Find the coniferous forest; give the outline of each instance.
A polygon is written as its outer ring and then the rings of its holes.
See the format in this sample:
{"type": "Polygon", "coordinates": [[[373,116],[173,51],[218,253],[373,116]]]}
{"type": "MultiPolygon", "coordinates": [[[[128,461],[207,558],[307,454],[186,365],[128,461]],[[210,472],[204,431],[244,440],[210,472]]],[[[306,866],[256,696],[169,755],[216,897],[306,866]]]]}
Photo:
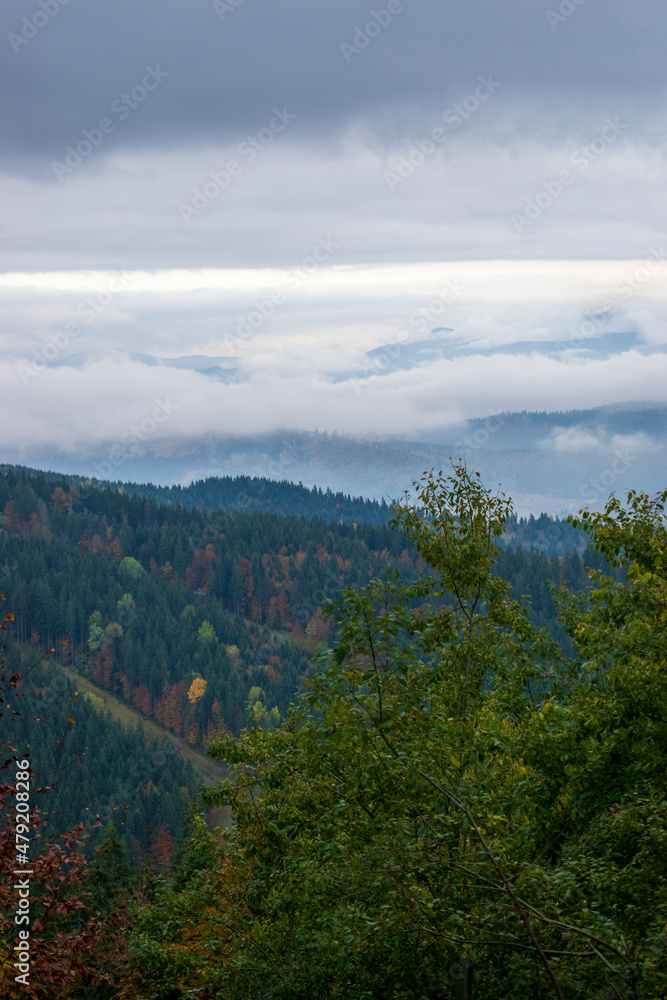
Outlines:
{"type": "MultiPolygon", "coordinates": [[[[35,950],[29,991],[15,982],[12,962],[4,959],[2,996],[127,998],[334,998],[667,997],[665,731],[666,600],[664,495],[610,499],[604,514],[584,513],[567,524],[546,517],[517,520],[510,503],[462,466],[425,477],[396,507],[264,480],[208,480],[183,490],[97,482],[4,465],[0,477],[0,589],[4,593],[2,724],[5,744],[0,855],[6,876],[12,872],[18,821],[12,771],[22,761],[32,790],[30,836],[34,891],[30,930],[35,950]],[[206,752],[220,767],[205,783],[197,763],[206,752]]],[[[3,941],[10,954],[15,932],[11,878],[3,891],[3,941]]]]}

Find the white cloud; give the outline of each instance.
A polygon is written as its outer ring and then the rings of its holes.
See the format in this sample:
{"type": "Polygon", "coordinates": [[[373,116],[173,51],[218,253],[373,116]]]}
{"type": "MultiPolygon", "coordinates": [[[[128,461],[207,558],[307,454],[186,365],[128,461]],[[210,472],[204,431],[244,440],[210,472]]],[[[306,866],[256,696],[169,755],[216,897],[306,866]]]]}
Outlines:
{"type": "Polygon", "coordinates": [[[543,442],[547,447],[551,447],[559,452],[588,451],[599,448],[602,443],[599,436],[581,427],[577,426],[568,428],[555,428],[550,438],[543,442]]]}
{"type": "MultiPolygon", "coordinates": [[[[0,379],[4,389],[0,406],[0,420],[9,429],[7,444],[25,448],[39,444],[75,449],[117,445],[136,423],[149,418],[157,399],[173,401],[173,414],[150,432],[150,447],[161,441],[269,431],[278,427],[327,430],[363,434],[396,434],[446,426],[483,413],[520,409],[562,409],[607,404],[622,399],[666,399],[667,355],[649,358],[635,352],[574,368],[557,359],[534,355],[518,366],[511,357],[469,357],[375,378],[330,383],[317,375],[267,368],[253,372],[244,383],[224,384],[193,372],[105,359],[82,368],[49,368],[23,384],[16,367],[4,360],[0,365],[0,379]]],[[[572,447],[589,444],[585,437],[569,439],[572,447]]]]}
{"type": "MultiPolygon", "coordinates": [[[[354,130],[331,142],[297,140],[288,134],[242,170],[233,183],[185,225],[177,207],[234,153],[234,143],[136,151],[113,150],[97,163],[84,164],[70,182],[61,185],[31,176],[3,176],[5,202],[1,224],[8,237],[0,246],[13,268],[35,271],[126,268],[147,270],[287,267],[301,259],[317,237],[330,234],[340,242],[339,262],[360,263],[484,259],[642,258],[664,232],[663,137],[657,136],[651,148],[629,128],[584,170],[573,168],[571,161],[587,135],[542,141],[515,122],[504,137],[463,129],[392,192],[383,177],[404,145],[354,130]],[[526,204],[566,168],[575,180],[517,234],[511,215],[526,211],[526,204]]],[[[590,126],[591,139],[604,123],[590,126]]]]}
{"type": "Polygon", "coordinates": [[[645,433],[639,433],[631,435],[613,435],[611,442],[611,447],[614,451],[621,450],[637,455],[656,450],[660,450],[660,445],[655,442],[645,433]]]}
{"type": "Polygon", "coordinates": [[[509,217],[563,166],[586,136],[546,141],[509,126],[505,136],[462,131],[392,194],[382,177],[398,147],[350,130],[342,141],[278,141],[186,227],[177,206],[207,172],[229,157],[233,145],[190,145],[178,150],[112,151],[108,158],[81,168],[70,184],[56,185],[32,178],[5,178],[6,207],[1,228],[9,234],[0,249],[12,263],[0,277],[0,342],[4,364],[2,406],[21,440],[112,441],[161,393],[180,393],[184,404],[160,433],[199,434],[292,427],[336,429],[360,433],[416,432],[495,409],[563,409],[631,399],[665,399],[667,355],[625,351],[622,360],[591,361],[571,339],[589,313],[612,312],[594,324],[594,333],[638,331],[648,350],[663,345],[667,318],[667,265],[661,264],[628,295],[620,290],[644,265],[664,229],[661,137],[650,156],[630,136],[609,147],[531,226],[516,234],[509,217]],[[355,382],[346,376],[364,375],[366,352],[384,344],[421,338],[413,318],[423,314],[432,326],[454,327],[453,339],[482,351],[521,341],[553,341],[564,345],[559,356],[469,357],[355,382]],[[186,354],[235,355],[239,360],[239,384],[224,385],[191,373],[130,365],[124,354],[133,350],[168,358],[186,354]],[[246,337],[239,337],[239,325],[309,257],[318,240],[331,237],[339,246],[246,337]],[[72,354],[83,354],[83,370],[56,366],[25,382],[14,367],[19,358],[61,362],[72,354]],[[103,302],[117,270],[127,276],[126,286],[103,302]],[[441,290],[448,281],[462,290],[435,310],[441,290]],[[53,353],[69,323],[80,330],[53,353]],[[101,304],[90,320],[89,298],[101,304]],[[61,401],[78,401],[72,414],[61,401]]]}

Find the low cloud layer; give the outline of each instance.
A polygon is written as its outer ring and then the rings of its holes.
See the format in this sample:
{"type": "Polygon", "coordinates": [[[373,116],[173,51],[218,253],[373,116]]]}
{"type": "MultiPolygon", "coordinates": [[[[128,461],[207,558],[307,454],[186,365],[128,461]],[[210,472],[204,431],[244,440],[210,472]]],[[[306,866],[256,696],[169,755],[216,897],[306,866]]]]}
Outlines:
{"type": "MultiPolygon", "coordinates": [[[[331,264],[332,247],[321,243],[323,263],[302,257],[298,267],[280,270],[14,274],[0,278],[0,289],[8,305],[2,320],[3,418],[12,425],[15,445],[51,442],[69,448],[117,442],[132,424],[149,416],[158,399],[173,399],[174,410],[150,432],[161,438],[264,432],[281,426],[374,435],[427,432],[463,419],[511,409],[572,409],[626,400],[664,401],[667,371],[664,295],[667,284],[667,264],[658,261],[576,262],[478,262],[357,268],[331,264]],[[610,340],[605,354],[596,346],[610,340]]],[[[563,447],[585,446],[572,441],[570,430],[563,447]]]]}
{"type": "MultiPolygon", "coordinates": [[[[376,435],[413,433],[448,426],[466,418],[513,409],[571,409],[642,397],[664,400],[667,381],[667,354],[648,358],[632,352],[603,362],[577,366],[534,355],[518,367],[511,357],[468,358],[379,377],[334,383],[314,374],[309,376],[265,369],[238,383],[224,384],[195,372],[104,359],[81,368],[46,369],[29,386],[3,396],[3,422],[13,428],[9,446],[30,448],[41,443],[68,450],[118,445],[146,421],[143,432],[149,447],[183,438],[202,438],[269,431],[277,427],[329,430],[376,435]],[[155,407],[161,407],[159,420],[154,414],[155,407]]],[[[3,386],[17,385],[17,369],[3,361],[0,370],[3,386]]],[[[569,436],[567,442],[554,441],[555,447],[582,448],[582,440],[569,436]]]]}
{"type": "Polygon", "coordinates": [[[3,391],[0,409],[15,446],[112,447],[138,421],[155,421],[154,440],[290,427],[376,434],[429,432],[462,418],[506,410],[583,407],[629,399],[664,400],[667,338],[667,206],[664,193],[665,4],[646,0],[640,12],[620,0],[537,6],[530,0],[441,3],[437,0],[311,2],[260,0],[119,0],[112,5],[96,0],[6,0],[0,15],[0,83],[11,98],[0,111],[3,145],[0,155],[0,363],[3,391]],[[150,415],[167,397],[177,403],[163,421],[150,415]]]}

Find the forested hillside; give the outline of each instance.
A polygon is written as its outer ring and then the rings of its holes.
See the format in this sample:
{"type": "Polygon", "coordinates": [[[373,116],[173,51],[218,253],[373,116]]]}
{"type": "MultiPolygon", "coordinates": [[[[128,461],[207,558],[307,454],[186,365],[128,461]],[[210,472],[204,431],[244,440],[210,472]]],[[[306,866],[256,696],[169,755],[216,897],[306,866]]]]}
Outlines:
{"type": "Polygon", "coordinates": [[[177,753],[169,739],[159,741],[139,727],[132,729],[111,720],[102,703],[95,704],[89,697],[76,695],[75,685],[54,662],[43,662],[30,671],[38,655],[33,645],[21,650],[10,637],[5,655],[9,661],[27,675],[21,684],[20,699],[11,705],[19,711],[5,730],[14,745],[22,751],[29,747],[35,785],[51,789],[42,801],[46,831],[57,835],[83,822],[89,827],[98,815],[103,825],[113,819],[120,839],[135,865],[149,855],[157,866],[168,862],[183,828],[185,812],[202,784],[190,763],[177,753]]]}
{"type": "MultiPolygon", "coordinates": [[[[45,472],[20,466],[0,465],[0,474],[19,475],[29,481],[46,481],[77,490],[94,488],[152,499],[161,505],[194,508],[201,511],[260,512],[299,516],[349,524],[387,525],[393,516],[393,507],[384,501],[370,500],[316,487],[310,488],[287,480],[275,481],[267,478],[246,476],[210,477],[182,486],[157,486],[151,483],[126,482],[91,479],[76,475],[63,476],[59,473],[45,472]]],[[[543,513],[538,516],[518,517],[514,514],[508,519],[504,539],[504,544],[521,545],[551,554],[555,551],[560,554],[574,548],[585,549],[586,543],[583,533],[575,531],[567,521],[543,513]]]]}
{"type": "MultiPolygon", "coordinates": [[[[558,557],[497,544],[513,529],[508,504],[458,466],[449,480],[433,475],[420,484],[417,501],[396,512],[402,531],[336,525],[264,514],[212,516],[108,491],[9,479],[1,543],[12,553],[13,599],[25,601],[5,653],[15,675],[2,674],[3,717],[17,753],[30,753],[29,784],[44,813],[33,817],[29,860],[36,885],[31,943],[36,955],[30,996],[184,1000],[194,992],[208,1000],[333,1000],[338,997],[449,1000],[556,996],[563,1000],[665,996],[664,564],[666,496],[630,495],[627,510],[613,499],[604,514],[586,514],[575,526],[594,541],[594,549],[558,557]],[[192,772],[169,748],[113,726],[94,701],[78,703],[54,661],[63,657],[117,691],[144,711],[197,740],[209,733],[209,752],[229,769],[229,779],[193,798],[192,772]],[[323,609],[301,614],[290,601],[311,559],[311,585],[336,591],[323,609]],[[167,686],[152,695],[148,635],[142,646],[142,617],[150,620],[167,686]],[[80,827],[53,842],[48,833],[96,817],[114,819],[89,847],[80,827]],[[245,589],[234,596],[216,569],[225,556],[237,563],[245,589]],[[234,823],[211,830],[202,806],[229,809],[234,823]],[[51,617],[45,643],[30,619],[47,599],[51,617]],[[85,602],[85,618],[69,620],[67,600],[85,602]],[[60,652],[29,670],[47,642],[60,652]],[[293,679],[283,667],[300,656],[305,670],[293,679]],[[209,717],[198,715],[210,686],[215,694],[209,717]],[[164,636],[183,641],[174,657],[164,636]],[[288,697],[292,707],[278,708],[271,696],[288,697]],[[591,587],[585,563],[597,566],[591,587]]],[[[0,866],[5,875],[16,866],[9,783],[0,785],[0,866]]],[[[3,965],[2,995],[21,996],[3,965]]],[[[10,908],[10,879],[0,893],[10,908]]],[[[12,941],[11,916],[0,923],[12,941]]]]}
{"type": "MultiPolygon", "coordinates": [[[[254,481],[210,481],[185,490],[154,490],[167,503],[157,503],[152,487],[106,486],[4,466],[0,481],[0,588],[13,615],[11,654],[26,667],[50,647],[55,651],[23,687],[27,706],[16,734],[34,747],[37,761],[68,730],[57,760],[75,760],[61,772],[51,801],[53,830],[61,831],[96,813],[108,820],[114,808],[131,807],[118,823],[119,835],[131,856],[158,855],[181,834],[183,813],[198,781],[168,745],[153,747],[146,735],[126,730],[103,715],[104,706],[80,697],[74,713],[75,725],[66,727],[75,688],[56,668],[59,662],[116,696],[148,720],[203,750],[211,735],[226,730],[238,735],[255,713],[266,728],[278,726],[310,670],[311,658],[334,637],[319,604],[347,587],[359,588],[388,569],[408,584],[426,573],[426,560],[388,523],[390,511],[379,506],[338,497],[336,513],[328,520],[257,510],[205,510],[216,501],[232,501],[241,487],[268,506],[321,502],[328,497],[289,485],[254,481]],[[349,523],[351,512],[373,517],[349,523]]],[[[563,581],[576,591],[588,584],[587,566],[600,561],[594,552],[583,555],[582,536],[567,525],[546,518],[507,521],[495,571],[509,579],[513,595],[530,594],[533,620],[547,625],[566,645],[569,641],[556,621],[548,580],[563,581]],[[566,546],[574,538],[581,551],[566,546]]]]}
{"type": "Polygon", "coordinates": [[[239,732],[250,689],[259,688],[274,719],[286,708],[315,648],[326,638],[327,627],[317,606],[320,596],[333,596],[342,585],[358,585],[383,566],[402,566],[404,573],[416,572],[416,558],[405,551],[400,538],[387,527],[352,527],[267,514],[208,515],[181,507],[160,509],[154,501],[84,486],[83,490],[6,475],[0,482],[4,512],[0,552],[4,590],[16,616],[16,634],[19,641],[54,646],[58,659],[88,673],[98,684],[121,693],[130,704],[198,744],[215,723],[239,732]]]}
{"type": "Polygon", "coordinates": [[[585,514],[577,524],[591,536],[600,557],[624,572],[597,574],[586,601],[563,589],[557,603],[574,652],[567,658],[546,630],[534,626],[521,602],[512,600],[508,583],[492,571],[509,507],[459,467],[451,478],[425,476],[415,505],[399,512],[402,528],[432,569],[412,586],[375,578],[361,592],[349,590],[332,610],[337,636],[283,728],[267,732],[256,724],[240,739],[221,733],[210,752],[233,765],[234,776],[208,799],[231,805],[237,824],[229,844],[198,836],[202,877],[175,880],[138,914],[133,934],[140,996],[148,997],[157,985],[177,998],[196,990],[215,1000],[328,1000],[332,998],[409,1000],[659,998],[667,996],[665,912],[667,908],[664,741],[667,694],[665,679],[667,491],[656,497],[631,493],[625,506],[612,499],[602,514],[585,514]]]}
{"type": "MultiPolygon", "coordinates": [[[[330,628],[320,609],[321,599],[334,597],[345,586],[359,587],[385,569],[397,571],[406,583],[425,571],[425,561],[389,525],[346,524],[267,513],[215,512],[160,506],[152,499],[87,485],[76,487],[8,468],[0,478],[0,569],[3,589],[15,615],[16,638],[37,648],[54,646],[56,658],[82,672],[170,730],[201,746],[216,726],[240,732],[249,698],[264,705],[267,721],[276,724],[282,718],[318,647],[330,637],[330,628]]],[[[543,554],[509,546],[499,557],[498,572],[510,579],[514,593],[530,593],[535,620],[556,624],[547,581],[564,579],[577,590],[586,584],[588,574],[578,552],[549,560],[543,554]]],[[[535,523],[509,526],[516,539],[524,529],[538,539],[543,530],[535,523]]]]}
{"type": "Polygon", "coordinates": [[[383,500],[370,500],[316,487],[311,488],[287,480],[277,481],[260,477],[243,476],[211,477],[193,482],[186,486],[162,486],[146,483],[92,479],[77,475],[63,476],[59,473],[48,472],[17,466],[0,465],[0,472],[19,473],[27,479],[44,479],[60,484],[65,477],[68,484],[79,489],[83,486],[95,486],[155,500],[159,504],[169,506],[179,505],[209,512],[216,510],[243,511],[249,512],[258,511],[351,523],[363,521],[372,524],[386,524],[391,516],[391,507],[383,500]]]}

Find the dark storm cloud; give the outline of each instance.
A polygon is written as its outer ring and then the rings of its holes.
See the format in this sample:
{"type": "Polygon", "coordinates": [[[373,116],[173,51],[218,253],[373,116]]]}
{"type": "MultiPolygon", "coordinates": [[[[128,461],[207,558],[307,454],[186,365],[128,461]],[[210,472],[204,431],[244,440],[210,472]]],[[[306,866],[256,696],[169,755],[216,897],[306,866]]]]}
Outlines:
{"type": "Polygon", "coordinates": [[[664,40],[667,27],[667,8],[662,0],[633,5],[624,0],[478,0],[450,3],[439,0],[124,0],[5,0],[0,17],[0,44],[4,45],[0,81],[5,98],[0,118],[6,162],[50,160],[105,116],[116,125],[114,141],[127,145],[221,142],[242,130],[260,128],[273,105],[297,113],[299,133],[324,134],[357,120],[383,122],[388,134],[412,125],[430,106],[463,97],[481,74],[493,73],[505,86],[504,96],[537,103],[537,110],[548,115],[551,100],[572,101],[579,117],[611,91],[619,108],[624,100],[644,112],[660,98],[665,84],[664,40]],[[155,93],[149,93],[121,122],[109,109],[140,85],[148,67],[170,74],[155,93]]]}

